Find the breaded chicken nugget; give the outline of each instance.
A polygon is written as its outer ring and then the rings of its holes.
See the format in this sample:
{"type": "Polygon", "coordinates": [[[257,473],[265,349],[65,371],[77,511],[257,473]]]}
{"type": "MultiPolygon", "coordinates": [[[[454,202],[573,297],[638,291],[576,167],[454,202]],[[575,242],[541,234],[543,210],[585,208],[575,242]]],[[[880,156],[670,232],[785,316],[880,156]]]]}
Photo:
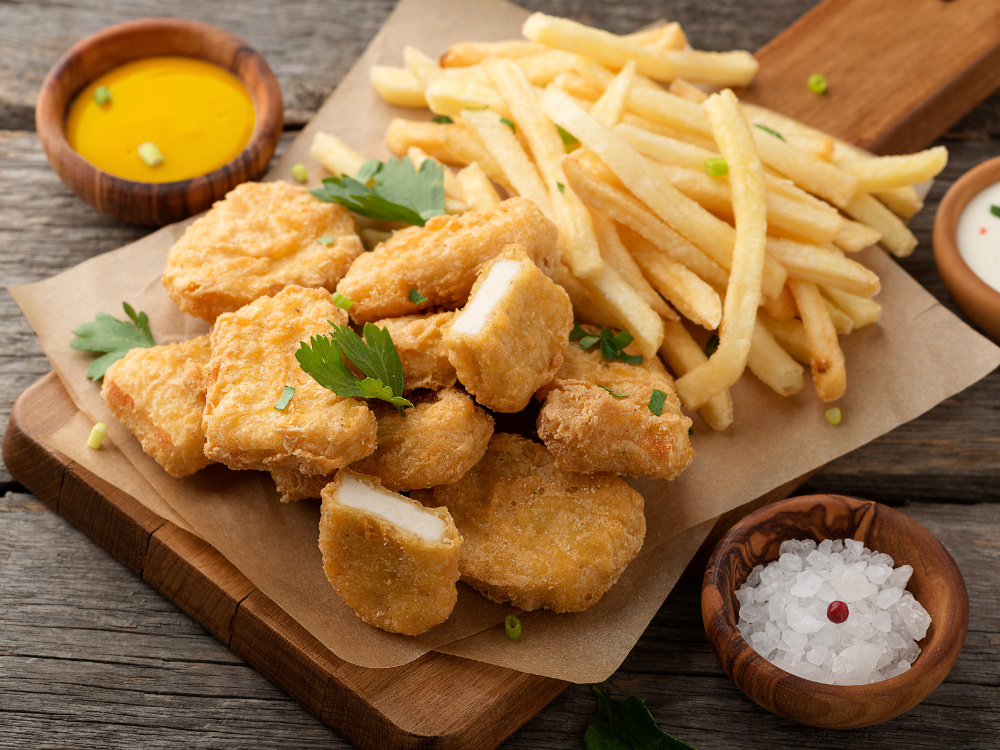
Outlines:
{"type": "Polygon", "coordinates": [[[390,632],[416,636],[448,618],[457,600],[458,563],[462,540],[447,509],[428,509],[415,501],[382,488],[377,478],[342,469],[323,491],[319,538],[326,576],[339,595],[366,623],[390,632]]]}
{"type": "Polygon", "coordinates": [[[483,267],[471,292],[468,303],[455,317],[444,336],[450,360],[456,370],[459,380],[480,404],[500,412],[518,412],[526,406],[537,389],[548,383],[559,369],[573,323],[572,305],[566,292],[541,272],[521,248],[515,245],[509,247],[483,267]]]}
{"type": "MultiPolygon", "coordinates": [[[[586,473],[605,472],[669,479],[676,477],[691,463],[693,456],[689,435],[691,420],[682,414],[672,379],[657,357],[646,357],[640,365],[604,359],[597,345],[586,351],[572,341],[556,377],[538,394],[545,399],[537,420],[538,435],[555,457],[556,463],[562,470],[586,473]],[[657,416],[648,407],[654,388],[666,394],[661,414],[657,416]]],[[[625,352],[636,355],[638,351],[631,346],[625,352]]]]}
{"type": "Polygon", "coordinates": [[[443,339],[443,332],[454,316],[453,311],[434,314],[430,313],[378,320],[375,324],[388,330],[401,360],[404,380],[404,390],[408,392],[418,388],[436,390],[454,385],[457,377],[454,368],[450,363],[443,339]]]}
{"type": "Polygon", "coordinates": [[[212,333],[212,356],[205,370],[208,386],[203,426],[207,439],[205,454],[235,469],[268,470],[279,466],[310,474],[327,474],[373,452],[376,442],[376,420],[370,409],[360,400],[340,397],[323,387],[301,369],[294,355],[301,341],[331,332],[330,323],[346,324],[346,314],[333,304],[329,291],[290,286],[272,297],[261,297],[236,312],[220,315],[212,333]],[[283,411],[275,408],[286,386],[296,389],[283,411]]]}
{"type": "MultiPolygon", "coordinates": [[[[468,395],[456,388],[448,388],[417,398],[403,417],[392,405],[373,404],[378,424],[377,448],[373,454],[351,465],[351,469],[380,479],[382,486],[395,492],[455,483],[482,458],[493,432],[493,419],[474,403],[468,395]]],[[[324,486],[333,480],[333,475],[309,476],[290,469],[274,469],[271,473],[284,502],[319,496],[324,486]]]]}
{"type": "Polygon", "coordinates": [[[133,349],[122,359],[112,364],[105,374],[101,395],[113,413],[139,440],[145,452],[157,461],[172,477],[189,476],[212,462],[204,453],[205,436],[201,426],[206,394],[194,374],[210,358],[210,335],[206,334],[187,341],[168,345],[133,349]]]}
{"type": "Polygon", "coordinates": [[[545,271],[553,268],[559,257],[556,228],[530,200],[512,197],[495,209],[433,218],[422,228],[414,227],[399,231],[372,251],[359,257],[338,285],[336,290],[354,301],[349,313],[357,323],[370,322],[381,318],[402,316],[435,307],[454,309],[464,305],[480,268],[510,244],[520,244],[535,263],[545,271]],[[415,290],[427,300],[418,304],[409,299],[411,290],[415,290]]]}
{"type": "Polygon", "coordinates": [[[342,206],[317,200],[304,188],[278,181],[265,183],[242,183],[189,227],[169,252],[163,278],[168,294],[183,311],[210,322],[224,312],[234,311],[261,296],[275,294],[286,286],[322,287],[332,292],[354,259],[363,252],[353,216],[342,206]]]}
{"type": "Polygon", "coordinates": [[[494,602],[508,602],[527,610],[545,608],[560,612],[585,610],[597,602],[618,578],[640,549],[646,532],[642,496],[619,477],[608,474],[584,475],[559,471],[550,453],[541,445],[520,436],[498,433],[492,438],[485,457],[456,484],[413,493],[413,497],[433,507],[447,507],[464,539],[459,564],[462,578],[494,602]]]}

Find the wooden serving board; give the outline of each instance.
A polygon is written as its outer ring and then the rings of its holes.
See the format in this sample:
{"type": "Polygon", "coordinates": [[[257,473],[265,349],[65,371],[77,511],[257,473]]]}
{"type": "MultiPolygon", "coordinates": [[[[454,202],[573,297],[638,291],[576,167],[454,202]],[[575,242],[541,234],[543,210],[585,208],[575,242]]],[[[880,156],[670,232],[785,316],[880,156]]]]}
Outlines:
{"type": "MultiPolygon", "coordinates": [[[[494,748],[562,691],[569,683],[432,652],[403,667],[379,670],[357,667],[336,657],[264,595],[214,548],[149,511],[138,501],[45,446],[41,436],[55,432],[77,412],[57,377],[51,373],[24,392],[14,405],[3,443],[3,457],[11,473],[52,509],[64,516],[320,719],[361,748],[494,748]]],[[[924,147],[1000,85],[1000,5],[996,0],[826,0],[760,51],[761,75],[743,96],[875,151],[887,153],[924,147]],[[807,90],[806,78],[819,71],[830,80],[830,93],[820,98],[807,90]]],[[[791,494],[807,477],[801,477],[718,519],[714,529],[684,575],[701,574],[708,554],[719,537],[745,513],[791,494]]]]}

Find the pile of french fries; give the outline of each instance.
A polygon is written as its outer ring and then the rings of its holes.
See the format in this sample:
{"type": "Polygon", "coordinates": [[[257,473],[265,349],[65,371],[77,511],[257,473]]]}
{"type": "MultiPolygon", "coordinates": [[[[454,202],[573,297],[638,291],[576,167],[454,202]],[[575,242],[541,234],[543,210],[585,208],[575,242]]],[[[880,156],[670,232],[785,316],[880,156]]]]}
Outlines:
{"type": "MultiPolygon", "coordinates": [[[[758,65],[745,51],[714,53],[690,49],[680,25],[671,22],[623,36],[537,13],[523,24],[524,41],[455,44],[437,61],[411,47],[404,50],[405,67],[375,66],[370,80],[383,99],[392,105],[430,109],[436,121],[397,119],[389,127],[386,140],[393,153],[462,167],[444,169],[447,212],[489,209],[501,201],[501,192],[530,198],[558,226],[565,264],[557,279],[569,293],[580,321],[629,330],[645,356],[660,355],[676,376],[680,400],[717,430],[733,422],[732,386],[746,369],[779,394],[791,395],[804,387],[804,365],[809,366],[818,396],[823,402],[837,401],[846,391],[846,369],[837,336],[879,320],[879,277],[850,256],[878,242],[898,258],[912,253],[917,241],[904,223],[923,205],[912,185],[931,179],[944,168],[948,153],[941,147],[906,156],[875,157],[777,113],[739,102],[727,87],[750,84],[758,65]],[[706,355],[704,339],[717,330],[718,349],[706,355]]],[[[317,134],[311,154],[332,173],[353,175],[365,159],[331,134],[317,134]]]]}

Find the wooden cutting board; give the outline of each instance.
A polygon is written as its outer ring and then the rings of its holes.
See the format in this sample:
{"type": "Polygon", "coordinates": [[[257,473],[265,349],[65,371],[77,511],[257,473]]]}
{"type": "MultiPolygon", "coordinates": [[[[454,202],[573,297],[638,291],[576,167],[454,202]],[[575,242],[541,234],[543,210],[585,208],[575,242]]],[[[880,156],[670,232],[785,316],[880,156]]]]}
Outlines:
{"type": "MultiPolygon", "coordinates": [[[[14,405],[3,443],[3,456],[11,474],[54,510],[64,516],[318,717],[361,748],[493,748],[567,687],[565,682],[435,653],[399,668],[376,670],[361,668],[338,659],[255,587],[214,548],[149,511],[141,503],[45,446],[40,436],[56,431],[77,412],[54,373],[29,388],[14,405]]],[[[826,0],[760,51],[761,74],[743,96],[874,151],[888,153],[923,148],[1000,85],[1000,3],[996,0],[826,0]],[[818,71],[830,80],[829,94],[819,97],[808,91],[805,81],[818,71]]],[[[717,539],[735,520],[761,505],[785,497],[805,480],[804,476],[719,519],[687,573],[700,575],[706,556],[717,539]]]]}

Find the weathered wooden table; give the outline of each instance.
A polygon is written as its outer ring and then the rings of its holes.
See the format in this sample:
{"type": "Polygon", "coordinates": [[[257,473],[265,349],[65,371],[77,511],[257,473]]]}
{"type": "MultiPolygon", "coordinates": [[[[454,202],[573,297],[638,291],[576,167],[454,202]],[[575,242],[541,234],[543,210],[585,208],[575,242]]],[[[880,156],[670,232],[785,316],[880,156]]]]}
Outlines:
{"type": "MultiPolygon", "coordinates": [[[[350,746],[20,486],[0,468],[0,747],[132,748],[343,747],[350,746]]],[[[860,495],[899,506],[938,537],[954,555],[968,582],[972,616],[965,648],[949,678],[925,702],[902,717],[877,727],[835,734],[797,726],[769,714],[741,694],[718,666],[701,629],[697,580],[670,597],[619,671],[602,687],[618,697],[642,696],[663,727],[702,750],[733,748],[994,748],[1000,745],[1000,453],[1000,371],[918,419],[824,468],[802,489],[860,495]]],[[[263,53],[277,74],[286,98],[286,144],[336,85],[391,10],[392,0],[301,0],[280,4],[263,0],[207,4],[192,0],[163,4],[145,0],[71,0],[61,3],[0,3],[0,283],[9,284],[35,281],[142,236],[146,231],[105,218],[71,195],[49,168],[34,131],[34,98],[47,68],[73,42],[111,23],[165,12],[212,23],[235,32],[263,53]]],[[[605,3],[565,0],[530,0],[523,5],[626,32],[664,16],[681,21],[696,47],[758,49],[815,3],[811,0],[670,0],[621,0],[605,3]]],[[[935,208],[946,188],[965,170],[1000,152],[1000,96],[994,95],[942,138],[951,152],[949,167],[933,187],[925,210],[912,222],[921,247],[902,265],[939,299],[954,309],[932,264],[931,231],[935,208]]],[[[5,423],[15,397],[50,369],[31,331],[7,292],[0,290],[0,425],[5,423]]],[[[588,687],[573,686],[506,742],[509,748],[578,748],[595,706],[588,687]]]]}

